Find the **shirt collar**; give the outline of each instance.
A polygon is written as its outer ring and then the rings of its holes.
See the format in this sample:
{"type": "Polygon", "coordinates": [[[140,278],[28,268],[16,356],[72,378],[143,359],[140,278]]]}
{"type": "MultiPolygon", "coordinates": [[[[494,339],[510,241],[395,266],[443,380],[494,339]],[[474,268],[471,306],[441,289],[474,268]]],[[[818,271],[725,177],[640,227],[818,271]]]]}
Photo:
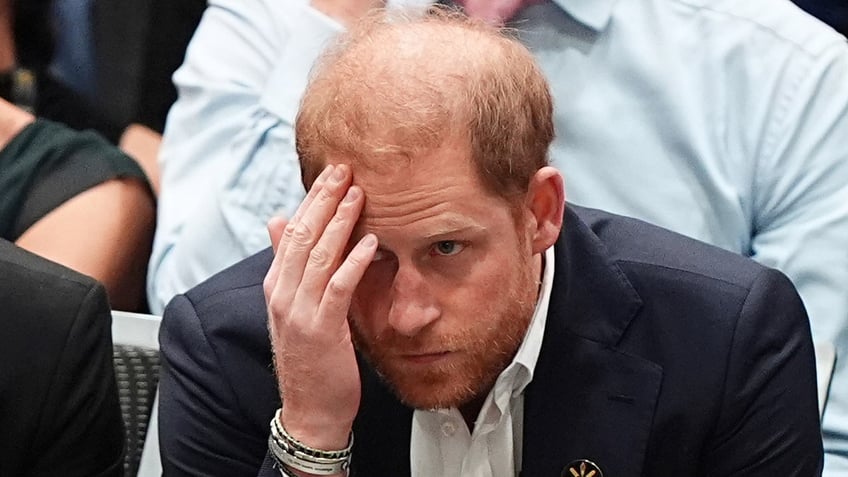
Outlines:
{"type": "Polygon", "coordinates": [[[563,10],[578,21],[588,27],[596,31],[604,30],[608,24],[611,18],[613,8],[618,0],[551,0],[563,10]]]}
{"type": "Polygon", "coordinates": [[[512,362],[502,373],[499,379],[514,375],[515,379],[512,388],[512,395],[515,396],[521,393],[527,385],[531,382],[542,344],[548,312],[548,308],[553,285],[554,269],[555,268],[553,246],[544,253],[544,266],[539,296],[529,328],[512,362]]]}

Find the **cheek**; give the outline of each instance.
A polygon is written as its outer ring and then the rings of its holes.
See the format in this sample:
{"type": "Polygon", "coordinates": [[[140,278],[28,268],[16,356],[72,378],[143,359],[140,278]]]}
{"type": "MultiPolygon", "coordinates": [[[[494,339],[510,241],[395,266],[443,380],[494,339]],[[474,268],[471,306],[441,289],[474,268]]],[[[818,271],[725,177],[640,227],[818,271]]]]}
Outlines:
{"type": "Polygon", "coordinates": [[[387,286],[377,280],[374,274],[369,270],[356,289],[351,302],[350,317],[355,322],[358,329],[367,335],[374,336],[386,327],[388,314],[391,304],[387,286]]]}

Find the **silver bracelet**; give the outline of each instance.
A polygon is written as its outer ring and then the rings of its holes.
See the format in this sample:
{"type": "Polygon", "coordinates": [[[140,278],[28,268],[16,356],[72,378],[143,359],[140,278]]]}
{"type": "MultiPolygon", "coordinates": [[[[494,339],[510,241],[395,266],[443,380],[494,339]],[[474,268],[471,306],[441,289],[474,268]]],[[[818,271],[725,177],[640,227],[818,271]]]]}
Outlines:
{"type": "Polygon", "coordinates": [[[280,423],[280,411],[279,408],[270,422],[269,450],[272,457],[281,469],[281,473],[285,477],[289,475],[286,471],[293,469],[318,475],[332,475],[348,471],[351,461],[353,441],[353,434],[351,434],[348,446],[344,449],[336,451],[326,451],[310,447],[288,434],[280,423]]]}

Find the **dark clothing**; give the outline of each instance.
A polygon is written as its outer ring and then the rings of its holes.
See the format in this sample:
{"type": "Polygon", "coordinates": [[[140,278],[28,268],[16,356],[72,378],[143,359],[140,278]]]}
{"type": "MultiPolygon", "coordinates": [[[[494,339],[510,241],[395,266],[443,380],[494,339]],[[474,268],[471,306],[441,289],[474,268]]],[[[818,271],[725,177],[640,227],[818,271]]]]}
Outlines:
{"type": "Polygon", "coordinates": [[[177,92],[172,80],[172,75],[183,62],[188,44],[199,23],[207,4],[206,0],[152,0],[149,17],[149,25],[144,60],[142,65],[139,98],[134,122],[141,124],[161,134],[164,130],[165,121],[169,110],[177,98],[177,92]]]}
{"type": "Polygon", "coordinates": [[[848,1],[844,0],[791,0],[796,4],[806,11],[828,24],[842,34],[848,37],[848,1]]]}
{"type": "Polygon", "coordinates": [[[21,477],[50,476],[76,477],[119,476],[123,474],[123,425],[112,361],[111,318],[105,288],[94,280],[20,249],[9,242],[0,241],[0,406],[0,475],[21,477]]]}
{"type": "Polygon", "coordinates": [[[55,39],[51,8],[53,0],[15,0],[15,33],[20,65],[32,70],[36,75],[35,113],[40,117],[63,123],[76,130],[94,129],[115,144],[130,123],[139,123],[161,134],[169,108],[176,101],[176,90],[171,81],[172,75],[182,63],[187,46],[206,7],[206,0],[152,0],[116,2],[112,0],[95,0],[89,13],[94,40],[95,82],[96,98],[85,97],[52,76],[48,67],[52,59],[55,39]]]}
{"type": "MultiPolygon", "coordinates": [[[[608,476],[820,476],[823,455],[817,407],[814,355],[807,315],[795,290],[785,275],[733,254],[632,219],[568,205],[561,237],[555,246],[555,274],[543,342],[532,382],[525,391],[522,476],[560,476],[568,462],[588,458],[608,476]]],[[[238,264],[173,300],[166,309],[160,335],[164,369],[160,383],[160,442],[165,475],[277,476],[267,455],[268,423],[280,403],[272,363],[262,282],[273,255],[267,250],[238,264]]],[[[412,411],[400,403],[365,362],[361,360],[362,402],[354,427],[353,473],[358,476],[402,476],[410,474],[409,446],[412,411]]]]}
{"type": "Polygon", "coordinates": [[[117,178],[134,178],[147,184],[147,177],[136,162],[94,132],[79,132],[46,120],[37,120],[22,131],[0,151],[0,237],[13,242],[37,221],[69,199],[103,182],[117,178]]]}

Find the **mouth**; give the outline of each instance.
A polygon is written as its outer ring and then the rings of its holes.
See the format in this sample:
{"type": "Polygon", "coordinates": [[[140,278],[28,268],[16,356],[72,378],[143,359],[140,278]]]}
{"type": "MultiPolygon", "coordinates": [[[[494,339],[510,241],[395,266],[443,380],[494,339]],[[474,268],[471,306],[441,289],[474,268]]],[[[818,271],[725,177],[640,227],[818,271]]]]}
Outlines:
{"type": "Polygon", "coordinates": [[[404,354],[400,356],[401,360],[408,363],[419,365],[432,364],[447,358],[454,353],[450,351],[440,351],[438,352],[412,353],[404,354]]]}

